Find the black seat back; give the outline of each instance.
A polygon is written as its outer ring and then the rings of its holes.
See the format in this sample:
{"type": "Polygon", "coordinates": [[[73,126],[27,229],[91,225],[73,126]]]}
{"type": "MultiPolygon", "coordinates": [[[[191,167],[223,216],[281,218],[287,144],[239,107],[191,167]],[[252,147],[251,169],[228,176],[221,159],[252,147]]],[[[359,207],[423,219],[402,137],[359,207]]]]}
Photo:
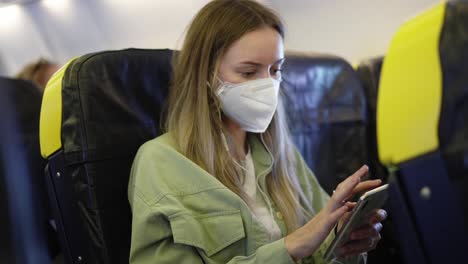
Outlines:
{"type": "Polygon", "coordinates": [[[285,95],[285,107],[288,114],[292,136],[295,143],[309,166],[314,172],[322,186],[330,195],[338,184],[368,161],[366,134],[367,119],[365,94],[357,74],[347,62],[339,57],[322,55],[291,54],[287,56],[284,68],[282,90],[285,95]]]}
{"type": "Polygon", "coordinates": [[[356,71],[360,79],[365,93],[367,106],[367,142],[369,158],[370,173],[371,173],[370,177],[374,179],[381,179],[386,181],[388,177],[388,173],[385,167],[380,162],[378,158],[377,133],[376,130],[377,106],[378,90],[382,65],[384,57],[377,57],[363,61],[357,67],[356,71]]]}
{"type": "MultiPolygon", "coordinates": [[[[72,61],[57,74],[46,89],[41,126],[46,126],[47,120],[58,111],[47,111],[58,103],[54,94],[61,94],[62,100],[58,110],[61,115],[58,134],[60,145],[58,149],[42,154],[48,158],[48,168],[49,188],[54,201],[55,214],[58,219],[62,246],[66,252],[66,260],[71,263],[128,263],[130,240],[131,215],[127,195],[127,187],[132,161],[140,145],[160,134],[160,118],[171,74],[171,50],[143,50],[129,49],[127,50],[101,52],[82,56],[72,61]]],[[[41,145],[47,145],[46,139],[41,140],[41,145]]]]}

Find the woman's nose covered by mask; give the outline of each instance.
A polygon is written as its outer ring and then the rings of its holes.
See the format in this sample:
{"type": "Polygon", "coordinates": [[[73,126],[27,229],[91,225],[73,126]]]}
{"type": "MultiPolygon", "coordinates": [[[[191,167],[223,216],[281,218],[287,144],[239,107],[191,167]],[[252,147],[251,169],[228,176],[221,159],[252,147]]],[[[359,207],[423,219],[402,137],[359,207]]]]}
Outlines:
{"type": "Polygon", "coordinates": [[[235,121],[246,131],[256,133],[261,133],[265,132],[273,117],[278,103],[278,96],[280,81],[270,78],[265,78],[245,82],[237,84],[222,82],[217,92],[222,104],[222,110],[227,116],[235,121]]]}

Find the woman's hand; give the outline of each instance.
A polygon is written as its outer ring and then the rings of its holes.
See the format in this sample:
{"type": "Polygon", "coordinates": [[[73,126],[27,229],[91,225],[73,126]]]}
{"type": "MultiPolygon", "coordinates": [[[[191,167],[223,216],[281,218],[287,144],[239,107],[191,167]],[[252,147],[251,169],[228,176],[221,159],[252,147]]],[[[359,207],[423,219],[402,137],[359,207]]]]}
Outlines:
{"type": "MultiPolygon", "coordinates": [[[[387,212],[382,209],[378,209],[369,214],[364,225],[356,229],[351,232],[350,241],[340,247],[339,251],[340,257],[346,258],[352,256],[375,249],[381,238],[380,232],[384,226],[380,223],[385,220],[387,216],[387,212]]],[[[365,181],[358,184],[352,192],[352,196],[356,195],[375,188],[381,184],[381,180],[373,180],[371,181],[365,181]]],[[[338,231],[342,226],[349,218],[350,212],[356,204],[354,203],[348,203],[349,211],[343,215],[338,224],[338,231]]]]}
{"type": "Polygon", "coordinates": [[[350,207],[345,200],[352,196],[362,177],[367,174],[369,168],[365,165],[352,175],[338,185],[335,191],[326,205],[319,213],[303,226],[292,233],[285,237],[285,244],[288,251],[292,258],[296,261],[310,255],[318,249],[320,245],[325,239],[333,228],[342,217],[349,211],[350,207]]]}
{"type": "Polygon", "coordinates": [[[367,219],[366,224],[356,229],[351,232],[350,241],[343,245],[339,250],[339,255],[344,258],[360,254],[361,253],[373,250],[377,245],[381,238],[380,232],[384,226],[380,223],[386,219],[387,215],[386,211],[382,209],[377,209],[370,214],[367,219]]]}

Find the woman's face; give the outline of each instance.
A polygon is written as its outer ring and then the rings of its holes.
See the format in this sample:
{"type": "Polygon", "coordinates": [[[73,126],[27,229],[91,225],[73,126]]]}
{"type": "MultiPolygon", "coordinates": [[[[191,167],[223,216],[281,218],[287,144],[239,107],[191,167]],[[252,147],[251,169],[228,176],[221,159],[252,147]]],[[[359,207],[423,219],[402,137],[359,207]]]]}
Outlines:
{"type": "Polygon", "coordinates": [[[270,77],[279,80],[281,79],[281,69],[284,59],[284,50],[282,37],[277,31],[270,27],[266,27],[247,33],[229,47],[226,53],[221,60],[218,77],[224,82],[235,83],[239,83],[251,80],[266,78],[270,77]]]}

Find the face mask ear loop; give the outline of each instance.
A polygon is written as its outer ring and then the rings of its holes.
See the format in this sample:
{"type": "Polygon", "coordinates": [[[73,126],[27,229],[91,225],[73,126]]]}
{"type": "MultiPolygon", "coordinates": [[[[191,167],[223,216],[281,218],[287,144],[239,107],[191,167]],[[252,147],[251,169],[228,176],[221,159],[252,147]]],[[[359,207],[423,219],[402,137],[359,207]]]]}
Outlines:
{"type": "Polygon", "coordinates": [[[225,136],[224,132],[221,131],[221,135],[223,143],[224,146],[227,152],[230,153],[230,150],[228,145],[227,140],[225,136]]]}
{"type": "Polygon", "coordinates": [[[217,96],[221,95],[224,91],[224,86],[222,86],[215,92],[217,96]]]}
{"type": "MultiPolygon", "coordinates": [[[[212,87],[211,89],[211,85],[207,80],[207,85],[210,90],[210,94],[216,98],[212,99],[215,100],[214,106],[216,107],[215,111],[216,110],[218,115],[218,119],[222,122],[222,111],[220,103],[219,95],[221,94],[224,89],[225,88],[221,87],[217,90],[219,91],[213,91],[212,87]]],[[[225,138],[223,133],[223,139],[225,142],[225,138]]]]}
{"type": "Polygon", "coordinates": [[[225,82],[224,82],[218,77],[216,77],[217,81],[220,83],[219,87],[217,91],[215,91],[216,95],[218,95],[218,96],[223,92],[225,88],[224,89],[225,85],[224,86],[225,82]]]}
{"type": "MultiPolygon", "coordinates": [[[[229,146],[227,142],[226,136],[225,136],[224,132],[221,132],[221,136],[222,138],[223,144],[225,148],[229,154],[231,153],[230,150],[229,146]]],[[[247,169],[236,161],[235,158],[231,156],[232,160],[233,160],[234,164],[241,168],[244,172],[247,172],[247,169]]]]}

